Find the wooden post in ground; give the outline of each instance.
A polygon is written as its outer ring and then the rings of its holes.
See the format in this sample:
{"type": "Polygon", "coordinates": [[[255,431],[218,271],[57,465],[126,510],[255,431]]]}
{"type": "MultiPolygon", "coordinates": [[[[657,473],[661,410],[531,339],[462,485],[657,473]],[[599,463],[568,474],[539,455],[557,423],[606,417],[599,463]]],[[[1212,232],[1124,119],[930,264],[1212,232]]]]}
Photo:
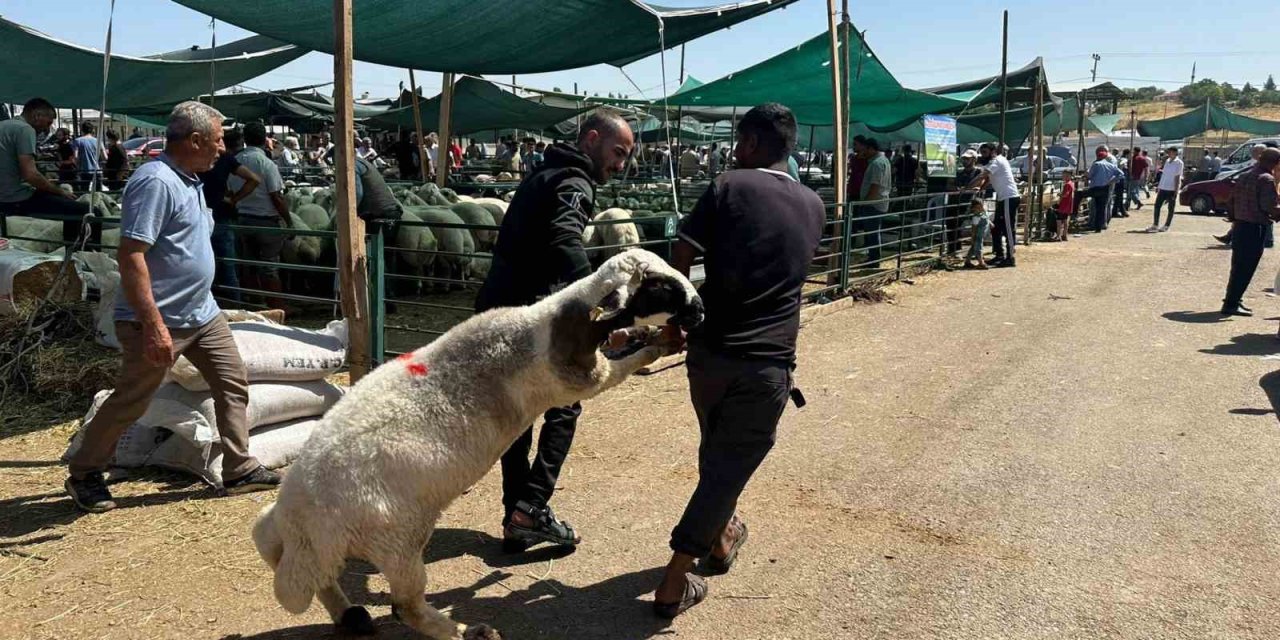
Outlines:
{"type": "Polygon", "coordinates": [[[1007,144],[1006,121],[1006,116],[1008,108],[1007,83],[1008,39],[1008,10],[1004,10],[1003,15],[1002,56],[1001,65],[1001,86],[1000,119],[1000,142],[1002,147],[1007,144]]]}
{"type": "Polygon", "coordinates": [[[338,234],[338,264],[341,308],[347,323],[349,342],[348,350],[351,382],[355,383],[372,369],[370,317],[364,223],[356,216],[353,131],[352,62],[352,0],[333,0],[334,37],[334,121],[335,167],[334,171],[335,211],[338,234]]]}
{"type": "Polygon", "coordinates": [[[454,73],[444,73],[440,107],[438,134],[439,139],[436,154],[436,184],[442,188],[446,186],[450,168],[449,152],[452,104],[454,88],[454,73]]]}
{"type": "MultiPolygon", "coordinates": [[[[835,0],[827,0],[828,25],[831,57],[831,73],[835,155],[833,159],[832,177],[835,205],[834,216],[836,220],[846,219],[844,208],[847,152],[845,129],[846,123],[841,89],[844,79],[841,68],[848,58],[847,52],[848,42],[841,44],[837,25],[835,0]]],[[[842,242],[838,240],[833,244],[833,255],[830,259],[828,269],[847,269],[848,265],[841,265],[839,256],[842,251],[842,242]]],[[[828,276],[828,282],[838,282],[840,275],[836,273],[828,276]]],[[[847,235],[842,230],[841,237],[847,235]]]]}
{"type": "Polygon", "coordinates": [[[1026,221],[1024,227],[1024,244],[1031,244],[1033,221],[1037,216],[1042,215],[1041,208],[1043,177],[1044,167],[1042,162],[1043,144],[1043,108],[1044,104],[1043,87],[1042,77],[1037,84],[1033,102],[1035,111],[1033,115],[1032,142],[1028,150],[1028,165],[1031,170],[1031,176],[1026,221]]]}
{"type": "Polygon", "coordinates": [[[413,68],[409,69],[409,73],[411,89],[411,101],[413,109],[414,121],[419,155],[421,178],[424,183],[429,182],[428,167],[428,162],[425,152],[425,141],[422,128],[418,92],[413,68]]]}

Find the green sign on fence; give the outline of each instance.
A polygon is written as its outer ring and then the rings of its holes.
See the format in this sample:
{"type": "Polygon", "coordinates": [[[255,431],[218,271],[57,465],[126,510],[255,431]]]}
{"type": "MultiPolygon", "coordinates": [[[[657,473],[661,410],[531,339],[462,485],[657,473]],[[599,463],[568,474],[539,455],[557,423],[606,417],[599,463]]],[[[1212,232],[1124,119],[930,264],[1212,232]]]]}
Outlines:
{"type": "Polygon", "coordinates": [[[665,220],[665,225],[664,229],[666,238],[672,238],[676,236],[676,216],[668,216],[665,220]]]}

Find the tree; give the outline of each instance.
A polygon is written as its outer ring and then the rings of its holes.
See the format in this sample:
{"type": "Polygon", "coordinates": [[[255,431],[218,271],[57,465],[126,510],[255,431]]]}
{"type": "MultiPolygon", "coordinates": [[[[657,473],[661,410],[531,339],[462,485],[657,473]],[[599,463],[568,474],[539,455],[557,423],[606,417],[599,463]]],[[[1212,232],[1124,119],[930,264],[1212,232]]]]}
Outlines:
{"type": "Polygon", "coordinates": [[[1269,74],[1267,79],[1264,85],[1264,90],[1273,92],[1277,90],[1277,86],[1272,75],[1269,74]]]}
{"type": "Polygon", "coordinates": [[[1246,82],[1241,90],[1242,95],[1247,95],[1252,94],[1258,92],[1258,89],[1254,87],[1250,82],[1246,82]]]}

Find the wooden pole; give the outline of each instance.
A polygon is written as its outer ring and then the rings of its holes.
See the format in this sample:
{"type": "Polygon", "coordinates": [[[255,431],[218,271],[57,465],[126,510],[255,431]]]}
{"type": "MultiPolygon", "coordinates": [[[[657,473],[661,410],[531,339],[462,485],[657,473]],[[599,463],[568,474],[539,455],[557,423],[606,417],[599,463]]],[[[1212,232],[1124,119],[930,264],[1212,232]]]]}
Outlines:
{"type": "Polygon", "coordinates": [[[364,222],[356,216],[353,129],[352,62],[352,0],[333,0],[334,35],[334,54],[335,182],[335,214],[338,232],[338,259],[341,306],[348,325],[350,377],[353,384],[369,372],[372,367],[367,268],[364,222]]]}
{"type": "Polygon", "coordinates": [[[421,178],[424,184],[429,181],[428,168],[428,162],[425,152],[425,141],[422,128],[419,99],[414,70],[409,68],[409,73],[411,92],[411,101],[413,109],[415,129],[419,154],[421,178]]]}
{"type": "Polygon", "coordinates": [[[1008,10],[1004,10],[1003,15],[1002,53],[1001,70],[1001,96],[1000,119],[1000,141],[1002,148],[1007,144],[1006,116],[1008,108],[1007,83],[1008,41],[1008,10]]]}
{"type": "MultiPolygon", "coordinates": [[[[843,78],[841,70],[842,63],[847,57],[847,42],[841,46],[837,25],[835,0],[827,0],[828,25],[830,45],[833,118],[834,128],[833,133],[835,152],[833,160],[832,177],[835,204],[834,217],[839,220],[844,218],[846,167],[846,146],[844,105],[841,93],[841,87],[843,78]]],[[[840,266],[839,255],[842,251],[841,242],[837,241],[833,246],[834,250],[830,268],[847,268],[847,265],[840,266]]],[[[840,274],[833,274],[835,281],[839,280],[840,274]]]]}
{"type": "Polygon", "coordinates": [[[1085,161],[1085,121],[1084,112],[1085,110],[1084,91],[1077,93],[1078,123],[1078,140],[1079,154],[1077,160],[1077,171],[1083,172],[1085,161]]]}
{"type": "MultiPolygon", "coordinates": [[[[841,89],[844,100],[844,111],[845,121],[851,124],[853,121],[851,99],[852,69],[854,65],[850,64],[845,66],[843,77],[844,82],[841,89]]],[[[849,14],[849,0],[842,0],[842,34],[846,47],[851,47],[850,32],[851,22],[849,14]]],[[[862,62],[861,37],[858,55],[858,61],[859,69],[862,62]]],[[[850,133],[846,128],[846,138],[851,138],[850,133]]],[[[850,141],[846,139],[846,146],[850,141]]]]}
{"type": "Polygon", "coordinates": [[[436,175],[436,184],[442,188],[446,186],[450,168],[449,154],[448,150],[450,141],[451,114],[454,86],[454,73],[443,73],[443,82],[440,108],[438,133],[439,141],[436,153],[437,158],[436,175]]]}
{"type": "Polygon", "coordinates": [[[1041,212],[1041,187],[1043,183],[1043,166],[1041,162],[1043,139],[1043,80],[1040,76],[1034,95],[1033,140],[1028,151],[1028,164],[1031,169],[1030,194],[1027,210],[1027,216],[1024,227],[1024,244],[1030,244],[1032,240],[1032,231],[1033,221],[1041,212]]]}

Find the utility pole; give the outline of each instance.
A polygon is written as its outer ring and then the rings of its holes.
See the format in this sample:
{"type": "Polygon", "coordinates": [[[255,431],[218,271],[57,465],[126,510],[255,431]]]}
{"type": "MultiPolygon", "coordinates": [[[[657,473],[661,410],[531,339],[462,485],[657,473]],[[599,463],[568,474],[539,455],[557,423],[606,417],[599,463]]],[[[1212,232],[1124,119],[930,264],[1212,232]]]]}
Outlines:
{"type": "Polygon", "coordinates": [[[1001,154],[1006,144],[1006,119],[1008,107],[1007,85],[1008,40],[1008,10],[1004,10],[1003,15],[1002,44],[1001,81],[1000,133],[1001,154]]]}
{"type": "Polygon", "coordinates": [[[1191,73],[1191,77],[1190,84],[1193,85],[1195,84],[1196,72],[1196,62],[1193,61],[1193,67],[1191,73]]]}
{"type": "Polygon", "coordinates": [[[1092,56],[1093,62],[1093,66],[1091,76],[1091,82],[1097,83],[1096,82],[1098,61],[1099,63],[1101,56],[1095,52],[1092,56]]]}

